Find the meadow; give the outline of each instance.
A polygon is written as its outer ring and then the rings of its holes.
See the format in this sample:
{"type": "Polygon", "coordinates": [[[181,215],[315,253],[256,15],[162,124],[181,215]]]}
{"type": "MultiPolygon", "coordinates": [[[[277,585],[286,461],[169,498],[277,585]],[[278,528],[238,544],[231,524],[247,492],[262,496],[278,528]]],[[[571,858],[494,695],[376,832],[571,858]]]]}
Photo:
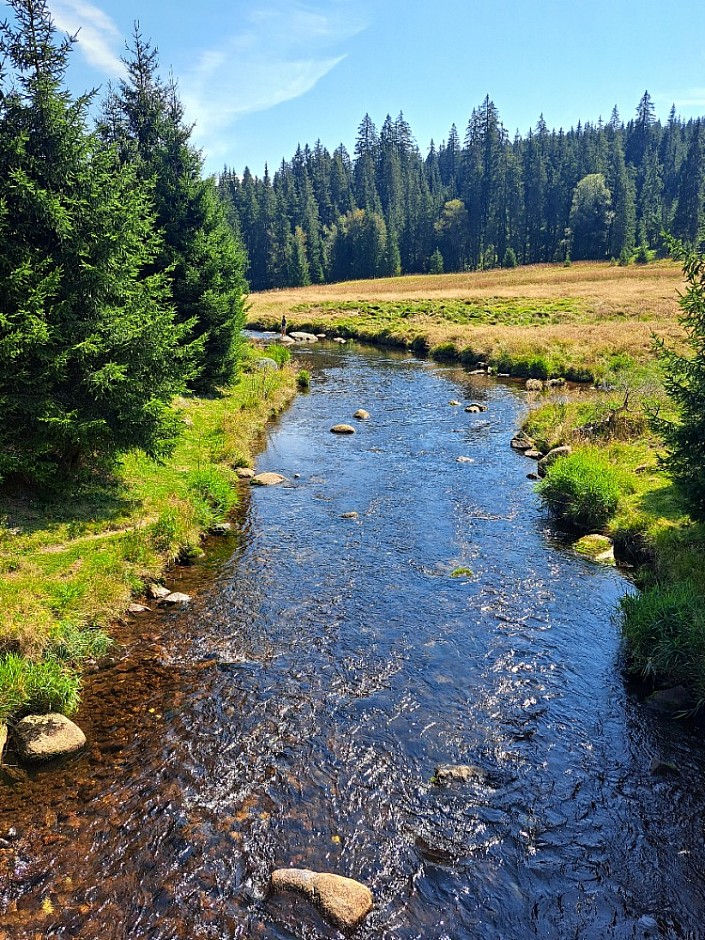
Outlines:
{"type": "Polygon", "coordinates": [[[250,296],[247,316],[250,327],[277,329],[284,313],[290,328],[321,332],[408,348],[441,359],[471,363],[481,360],[501,372],[540,378],[560,375],[581,380],[599,378],[616,356],[626,355],[640,362],[652,358],[654,335],[676,346],[683,336],[678,320],[678,290],[684,285],[681,267],[675,262],[663,261],[646,265],[623,266],[596,262],[533,266],[458,274],[420,275],[261,292],[250,296]]]}

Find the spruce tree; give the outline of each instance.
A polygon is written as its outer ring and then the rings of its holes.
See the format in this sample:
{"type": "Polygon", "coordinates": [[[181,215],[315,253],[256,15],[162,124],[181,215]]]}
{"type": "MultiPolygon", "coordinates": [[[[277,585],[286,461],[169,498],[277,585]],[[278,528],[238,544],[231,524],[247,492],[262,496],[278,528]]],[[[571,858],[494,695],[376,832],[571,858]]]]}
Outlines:
{"type": "Polygon", "coordinates": [[[73,39],[58,38],[45,0],[11,0],[15,21],[0,25],[0,54],[7,70],[0,77],[0,282],[4,285],[0,318],[0,477],[17,474],[37,480],[74,473],[80,466],[138,445],[154,455],[166,452],[172,444],[179,425],[169,403],[174,393],[183,387],[183,330],[174,324],[163,275],[152,270],[160,245],[149,208],[150,194],[130,166],[121,166],[85,127],[91,94],[74,99],[63,84],[73,39]]]}
{"type": "Polygon", "coordinates": [[[188,326],[193,358],[191,388],[205,393],[231,381],[236,375],[240,332],[244,321],[245,255],[225,217],[221,201],[217,198],[214,181],[202,177],[202,157],[191,141],[192,126],[187,125],[174,81],[164,83],[158,75],[158,52],[143,37],[136,24],[128,57],[124,59],[128,76],[109,95],[105,105],[105,117],[100,126],[103,138],[118,147],[126,164],[134,166],[138,176],[153,187],[157,223],[165,238],[156,268],[168,274],[178,321],[188,326]]]}

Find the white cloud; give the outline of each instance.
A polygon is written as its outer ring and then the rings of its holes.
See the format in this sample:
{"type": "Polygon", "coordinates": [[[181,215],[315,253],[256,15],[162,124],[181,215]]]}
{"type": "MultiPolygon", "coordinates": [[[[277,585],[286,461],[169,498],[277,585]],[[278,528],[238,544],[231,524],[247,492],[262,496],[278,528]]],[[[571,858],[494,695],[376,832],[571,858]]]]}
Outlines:
{"type": "Polygon", "coordinates": [[[662,102],[666,107],[675,104],[677,110],[681,109],[692,110],[705,108],[705,87],[701,88],[694,88],[682,90],[671,95],[662,93],[655,96],[656,102],[662,102]]]}
{"type": "Polygon", "coordinates": [[[53,0],[51,9],[54,22],[59,29],[73,35],[78,33],[78,49],[89,63],[112,77],[121,77],[124,73],[124,67],[116,50],[121,48],[123,43],[122,35],[113,21],[105,12],[93,5],[82,0],[53,0]]]}
{"type": "Polygon", "coordinates": [[[341,45],[366,27],[358,15],[359,5],[346,0],[309,3],[277,1],[250,13],[241,30],[227,38],[216,47],[202,52],[193,68],[179,77],[179,90],[189,118],[196,122],[196,137],[212,159],[223,152],[222,134],[240,118],[248,114],[266,110],[284,102],[304,95],[346,57],[341,45]]]}

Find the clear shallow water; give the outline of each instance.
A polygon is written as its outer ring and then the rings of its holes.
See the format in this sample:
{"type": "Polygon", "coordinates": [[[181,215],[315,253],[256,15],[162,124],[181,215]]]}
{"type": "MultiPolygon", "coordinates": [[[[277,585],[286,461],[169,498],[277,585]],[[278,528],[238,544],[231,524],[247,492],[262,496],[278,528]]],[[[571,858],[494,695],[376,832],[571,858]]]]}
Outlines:
{"type": "Polygon", "coordinates": [[[13,824],[18,832],[0,851],[0,936],[114,938],[326,938],[340,935],[295,897],[268,898],[266,885],[273,867],[299,865],[358,877],[375,891],[376,909],[357,935],[362,938],[697,938],[705,936],[704,753],[696,731],[655,717],[624,687],[613,611],[627,584],[617,572],[592,565],[560,547],[525,477],[533,465],[508,447],[526,396],[520,389],[401,356],[344,349],[307,351],[314,383],[273,429],[257,467],[283,472],[291,485],[249,491],[242,508],[242,529],[205,573],[180,572],[197,597],[187,613],[158,615],[125,632],[126,649],[90,681],[81,722],[93,745],[78,763],[0,788],[0,837],[13,824]],[[437,763],[480,763],[491,780],[440,788],[431,782],[437,763]],[[331,435],[328,429],[363,406],[372,414],[349,438],[331,435]],[[654,777],[649,768],[654,757],[678,764],[680,776],[654,777]],[[451,399],[486,402],[488,411],[475,416],[447,403],[451,399]],[[450,577],[459,566],[472,569],[472,577],[450,577]]]}

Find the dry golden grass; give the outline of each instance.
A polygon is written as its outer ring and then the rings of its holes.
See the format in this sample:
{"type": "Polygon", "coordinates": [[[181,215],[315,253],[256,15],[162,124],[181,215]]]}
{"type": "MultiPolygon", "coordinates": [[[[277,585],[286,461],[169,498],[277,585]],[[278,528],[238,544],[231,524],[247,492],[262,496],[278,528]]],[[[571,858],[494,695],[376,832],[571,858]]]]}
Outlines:
{"type": "Polygon", "coordinates": [[[420,275],[263,292],[250,295],[249,322],[275,329],[285,313],[291,329],[312,326],[328,332],[344,325],[347,332],[360,338],[408,344],[421,336],[430,347],[449,342],[495,359],[501,353],[559,355],[565,362],[584,366],[617,352],[625,352],[640,360],[653,355],[653,335],[675,344],[683,336],[678,320],[678,292],[683,286],[682,268],[677,263],[666,261],[644,266],[621,267],[604,263],[576,263],[570,266],[537,265],[507,270],[441,275],[420,275]],[[491,311],[510,300],[529,310],[534,302],[538,307],[569,299],[580,313],[570,317],[536,317],[538,322],[514,326],[504,324],[448,322],[441,313],[414,313],[413,302],[475,300],[491,311]],[[357,315],[349,306],[358,300],[361,304],[409,302],[411,313],[403,318],[373,317],[366,310],[357,315]],[[335,310],[336,303],[346,304],[346,309],[335,310]]]}

